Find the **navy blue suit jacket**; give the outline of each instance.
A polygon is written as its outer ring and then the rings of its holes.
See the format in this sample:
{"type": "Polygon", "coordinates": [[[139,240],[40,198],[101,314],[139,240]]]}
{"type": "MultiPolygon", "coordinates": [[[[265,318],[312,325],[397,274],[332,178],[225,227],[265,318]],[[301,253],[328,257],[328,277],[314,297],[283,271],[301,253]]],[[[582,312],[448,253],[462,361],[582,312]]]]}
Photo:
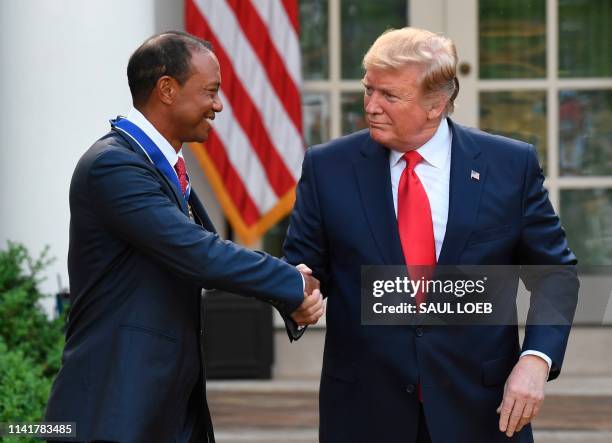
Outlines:
{"type": "Polygon", "coordinates": [[[272,303],[286,317],[303,301],[303,284],[300,274],[291,266],[266,254],[251,251],[219,238],[201,203],[193,191],[190,200],[197,224],[190,220],[186,203],[176,188],[146,157],[142,149],[118,132],[112,131],[91,147],[78,162],[70,187],[70,243],[68,263],[71,289],[71,306],[62,367],[54,383],[46,411],[46,420],[76,422],[78,441],[100,440],[122,442],[206,442],[214,439],[206,402],[201,343],[200,305],[202,288],[215,288],[263,299],[272,303]]]}
{"type": "MultiPolygon", "coordinates": [[[[405,264],[399,237],[390,182],[389,150],[370,139],[367,129],[307,150],[297,191],[297,199],[284,247],[285,258],[291,263],[306,263],[322,283],[322,291],[327,297],[327,326],[320,392],[320,439],[322,443],[369,442],[402,443],[414,441],[418,426],[419,402],[415,387],[419,382],[422,386],[423,404],[433,443],[509,441],[499,430],[496,410],[502,399],[503,386],[521,352],[517,326],[364,326],[360,324],[360,269],[362,265],[401,265],[405,264]]],[[[524,143],[462,127],[449,120],[452,137],[448,224],[438,263],[444,265],[576,264],[576,259],[568,248],[563,230],[543,187],[543,176],[533,147],[524,143]],[[479,181],[471,178],[471,170],[480,172],[479,181]]],[[[560,370],[569,333],[569,326],[528,326],[522,348],[540,351],[550,356],[553,362],[550,378],[556,377],[560,370]]],[[[567,300],[557,300],[575,307],[578,285],[574,269],[569,269],[569,281],[573,287],[567,300]]],[[[531,429],[527,427],[511,441],[532,442],[531,429]]],[[[526,282],[531,290],[534,282],[526,282]]]]}

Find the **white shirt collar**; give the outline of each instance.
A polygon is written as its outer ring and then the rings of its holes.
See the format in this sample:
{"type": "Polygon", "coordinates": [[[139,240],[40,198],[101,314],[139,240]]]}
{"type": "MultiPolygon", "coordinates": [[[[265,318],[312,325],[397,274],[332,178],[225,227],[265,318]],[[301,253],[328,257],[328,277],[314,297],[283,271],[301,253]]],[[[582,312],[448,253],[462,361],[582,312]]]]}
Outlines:
{"type": "Polygon", "coordinates": [[[182,150],[177,153],[168,141],[146,118],[142,113],[135,108],[131,108],[127,116],[127,119],[138,126],[156,145],[160,150],[173,168],[178,160],[178,156],[182,156],[182,150]]]}
{"type": "MultiPolygon", "coordinates": [[[[444,170],[444,169],[449,158],[449,153],[451,145],[451,136],[447,120],[443,117],[433,137],[418,149],[416,150],[423,158],[426,162],[435,167],[444,170]]],[[[392,150],[390,152],[390,161],[391,167],[395,166],[402,159],[404,152],[392,150]]]]}

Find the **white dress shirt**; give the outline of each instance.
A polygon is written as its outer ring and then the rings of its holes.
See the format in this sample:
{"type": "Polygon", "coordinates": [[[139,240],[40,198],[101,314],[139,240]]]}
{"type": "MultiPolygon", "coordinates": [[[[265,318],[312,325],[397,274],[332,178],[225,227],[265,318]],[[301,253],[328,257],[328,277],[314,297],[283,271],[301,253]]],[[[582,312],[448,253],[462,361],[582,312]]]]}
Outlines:
{"type": "MultiPolygon", "coordinates": [[[[442,119],[441,123],[432,138],[416,151],[424,158],[414,169],[425,190],[430,204],[434,235],[436,254],[436,260],[440,254],[445,235],[448,218],[452,136],[446,119],[442,119]]],[[[397,203],[399,182],[405,167],[404,153],[390,149],[390,157],[389,155],[391,183],[395,213],[397,218],[397,203]]],[[[520,355],[536,355],[545,360],[548,365],[549,372],[553,361],[544,353],[533,350],[526,350],[520,355]]]]}

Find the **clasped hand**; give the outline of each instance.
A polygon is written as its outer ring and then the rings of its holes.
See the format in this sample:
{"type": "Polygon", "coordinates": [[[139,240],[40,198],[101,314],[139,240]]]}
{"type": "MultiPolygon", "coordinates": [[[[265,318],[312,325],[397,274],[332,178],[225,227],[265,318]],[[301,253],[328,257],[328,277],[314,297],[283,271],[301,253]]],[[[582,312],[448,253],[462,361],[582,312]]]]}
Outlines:
{"type": "Polygon", "coordinates": [[[302,263],[295,268],[301,273],[304,278],[305,283],[304,294],[304,300],[300,306],[291,315],[292,319],[300,326],[316,324],[319,319],[324,313],[323,297],[320,291],[320,284],[318,280],[312,276],[312,270],[302,263]]]}

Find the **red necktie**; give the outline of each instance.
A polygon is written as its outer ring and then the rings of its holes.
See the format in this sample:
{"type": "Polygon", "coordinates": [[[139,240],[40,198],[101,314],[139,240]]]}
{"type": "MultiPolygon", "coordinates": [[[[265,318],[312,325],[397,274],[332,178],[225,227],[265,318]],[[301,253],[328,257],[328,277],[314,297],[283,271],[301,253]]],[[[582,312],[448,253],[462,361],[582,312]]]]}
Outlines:
{"type": "MultiPolygon", "coordinates": [[[[403,157],[406,162],[406,166],[400,179],[398,190],[398,201],[397,205],[399,233],[406,264],[413,279],[414,278],[427,277],[429,266],[436,265],[436,254],[431,211],[429,201],[423,185],[414,170],[417,164],[423,160],[422,156],[416,151],[406,152],[403,157]],[[415,272],[410,272],[412,266],[418,266],[415,272]]],[[[416,296],[417,306],[424,301],[425,293],[420,291],[416,296]]]]}
{"type": "MultiPolygon", "coordinates": [[[[409,274],[412,279],[428,278],[431,274],[431,267],[436,264],[436,253],[430,204],[424,188],[414,169],[418,163],[424,159],[417,151],[411,151],[404,154],[406,166],[399,181],[397,209],[399,234],[405,259],[409,274]]],[[[425,299],[426,293],[420,290],[416,295],[416,305],[419,306],[425,299]]],[[[422,394],[421,383],[418,383],[418,397],[422,402],[422,394]]]]}
{"type": "Polygon", "coordinates": [[[174,167],[177,174],[182,191],[184,196],[186,195],[187,183],[188,183],[185,163],[183,157],[179,157],[174,167]]]}

